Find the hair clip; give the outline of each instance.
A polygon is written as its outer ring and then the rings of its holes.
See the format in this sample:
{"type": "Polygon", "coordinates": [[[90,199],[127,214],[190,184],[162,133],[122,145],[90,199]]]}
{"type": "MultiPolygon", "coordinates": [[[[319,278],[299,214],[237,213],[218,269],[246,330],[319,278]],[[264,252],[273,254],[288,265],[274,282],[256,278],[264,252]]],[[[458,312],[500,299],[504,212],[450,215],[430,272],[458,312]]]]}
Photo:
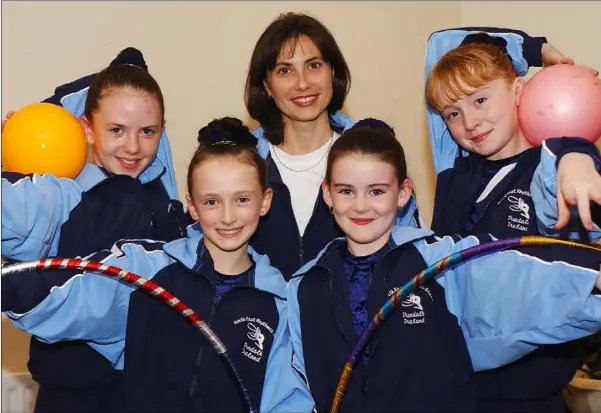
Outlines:
{"type": "Polygon", "coordinates": [[[234,146],[237,144],[233,141],[229,140],[220,140],[222,141],[218,141],[211,144],[212,146],[219,145],[229,145],[234,146]]]}

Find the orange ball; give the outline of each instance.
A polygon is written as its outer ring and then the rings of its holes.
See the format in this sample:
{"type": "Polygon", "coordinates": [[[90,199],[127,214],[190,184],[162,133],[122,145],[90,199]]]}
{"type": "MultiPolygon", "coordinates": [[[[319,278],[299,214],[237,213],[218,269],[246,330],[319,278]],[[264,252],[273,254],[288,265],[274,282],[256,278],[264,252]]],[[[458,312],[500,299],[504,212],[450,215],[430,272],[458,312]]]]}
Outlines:
{"type": "Polygon", "coordinates": [[[64,108],[60,106],[48,103],[36,103],[23,107],[7,120],[2,133],[2,166],[5,171],[28,174],[32,173],[39,174],[49,173],[57,177],[75,178],[81,171],[86,160],[87,144],[84,132],[77,118],[64,108]]]}

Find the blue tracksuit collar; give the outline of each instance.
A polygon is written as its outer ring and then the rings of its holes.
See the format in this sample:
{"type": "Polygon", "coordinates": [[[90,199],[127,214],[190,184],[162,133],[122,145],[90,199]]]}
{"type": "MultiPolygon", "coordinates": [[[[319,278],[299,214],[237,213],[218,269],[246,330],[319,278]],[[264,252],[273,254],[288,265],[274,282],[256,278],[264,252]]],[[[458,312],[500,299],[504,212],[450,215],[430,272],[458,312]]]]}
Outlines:
{"type": "MultiPolygon", "coordinates": [[[[100,182],[107,178],[115,175],[108,171],[104,168],[91,163],[86,163],[80,174],[74,179],[82,188],[85,192],[90,189],[100,182]]],[[[148,175],[147,174],[147,179],[143,179],[139,178],[142,184],[148,183],[161,178],[166,174],[166,168],[155,165],[150,165],[146,170],[153,167],[153,173],[148,175]],[[150,180],[149,176],[155,176],[150,180]]]]}
{"type": "MultiPolygon", "coordinates": [[[[252,132],[254,136],[258,139],[257,147],[257,151],[262,158],[266,159],[269,154],[269,144],[268,140],[264,136],[264,132],[263,127],[259,126],[252,132]]],[[[342,126],[346,130],[352,127],[354,123],[349,117],[341,112],[337,112],[329,116],[336,124],[342,126]]]]}
{"type": "MultiPolygon", "coordinates": [[[[188,237],[176,240],[166,244],[162,249],[170,256],[194,272],[198,272],[202,266],[210,264],[206,260],[210,260],[211,269],[214,266],[202,240],[204,235],[189,231],[188,237]]],[[[276,295],[285,300],[286,295],[286,283],[280,271],[271,265],[269,258],[265,255],[257,253],[252,247],[248,246],[248,252],[255,264],[255,274],[252,286],[256,288],[276,295]]]]}
{"type": "Polygon", "coordinates": [[[82,170],[79,174],[74,180],[82,187],[83,191],[87,191],[106,178],[107,176],[103,169],[94,164],[90,163],[86,163],[82,170]]]}
{"type": "MultiPolygon", "coordinates": [[[[264,135],[264,129],[259,125],[252,133],[258,139],[257,148],[256,146],[257,151],[262,158],[266,160],[269,180],[272,183],[282,183],[281,176],[276,165],[272,161],[269,148],[269,142],[264,135]]],[[[346,130],[352,127],[354,123],[350,118],[341,112],[337,112],[329,116],[336,124],[342,126],[346,130]]]]}
{"type": "MultiPolygon", "coordinates": [[[[433,231],[423,228],[416,228],[408,226],[404,226],[396,225],[391,232],[391,240],[396,248],[405,244],[414,242],[425,237],[433,235],[433,231]]],[[[299,269],[293,276],[293,278],[301,276],[309,271],[317,265],[323,265],[327,267],[328,260],[331,256],[330,253],[336,248],[347,241],[344,236],[333,240],[318,254],[316,258],[312,260],[299,269]]]]}
{"type": "Polygon", "coordinates": [[[425,237],[434,235],[434,232],[429,229],[423,228],[418,228],[407,226],[396,226],[392,229],[391,238],[397,246],[399,246],[410,243],[414,242],[425,237]]]}

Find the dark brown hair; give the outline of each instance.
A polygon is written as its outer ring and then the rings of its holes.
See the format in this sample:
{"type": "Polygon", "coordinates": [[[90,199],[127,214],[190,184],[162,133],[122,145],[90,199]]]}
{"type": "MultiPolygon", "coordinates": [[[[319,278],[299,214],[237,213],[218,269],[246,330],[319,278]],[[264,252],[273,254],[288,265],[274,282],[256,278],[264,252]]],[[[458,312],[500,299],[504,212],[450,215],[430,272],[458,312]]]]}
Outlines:
{"type": "Polygon", "coordinates": [[[325,179],[328,184],[331,182],[331,173],[334,162],[340,157],[351,154],[375,156],[382,161],[391,164],[395,169],[399,184],[403,183],[407,176],[407,168],[404,151],[401,144],[396,138],[394,130],[387,124],[382,121],[374,119],[366,119],[358,122],[351,128],[345,131],[336,141],[332,146],[328,156],[326,174],[325,179]]]}
{"type": "MultiPolygon", "coordinates": [[[[276,65],[278,57],[285,45],[290,44],[292,51],[301,36],[308,36],[321,52],[323,59],[333,68],[333,92],[331,100],[327,107],[328,114],[332,114],[342,109],[351,83],[350,70],[333,36],[325,26],[315,18],[304,14],[294,13],[287,13],[281,15],[268,26],[260,37],[256,44],[250,61],[245,90],[245,101],[247,109],[252,118],[259,122],[264,130],[265,136],[272,144],[277,145],[283,142],[284,127],[281,113],[273,100],[269,98],[264,83],[269,72],[273,71],[276,65]]],[[[334,123],[330,120],[331,128],[341,134],[343,127],[334,123]]]]}
{"type": "Polygon", "coordinates": [[[117,58],[106,68],[96,74],[89,88],[85,103],[84,114],[91,122],[93,113],[98,110],[99,102],[107,93],[111,89],[129,88],[135,90],[145,92],[157,98],[161,109],[161,116],[164,120],[165,108],[163,94],[157,82],[150,74],[147,69],[140,51],[133,48],[127,48],[121,52],[117,58]],[[136,62],[140,61],[139,65],[132,63],[124,63],[129,61],[136,62]]]}
{"type": "Polygon", "coordinates": [[[264,159],[260,156],[256,150],[257,138],[249,131],[248,127],[244,125],[242,121],[236,118],[226,117],[214,120],[199,130],[198,135],[198,139],[199,145],[190,162],[187,175],[188,192],[192,197],[193,181],[193,174],[197,166],[208,159],[220,157],[232,157],[239,161],[253,166],[257,171],[262,190],[264,191],[268,188],[266,165],[264,159]]]}

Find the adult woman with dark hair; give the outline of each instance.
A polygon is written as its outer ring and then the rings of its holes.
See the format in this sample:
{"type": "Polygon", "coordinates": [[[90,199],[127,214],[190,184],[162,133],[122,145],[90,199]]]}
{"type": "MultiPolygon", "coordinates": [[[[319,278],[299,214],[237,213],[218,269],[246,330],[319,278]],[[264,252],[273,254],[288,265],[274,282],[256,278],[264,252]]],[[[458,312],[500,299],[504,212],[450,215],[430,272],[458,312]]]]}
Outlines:
{"type": "MultiPolygon", "coordinates": [[[[323,24],[313,17],[296,13],[285,13],[272,22],[261,35],[252,54],[247,78],[245,99],[248,113],[262,125],[253,132],[259,138],[258,151],[267,160],[269,184],[275,192],[271,211],[263,218],[253,241],[253,247],[270,257],[274,266],[281,270],[286,278],[316,255],[330,241],[342,235],[322,197],[321,184],[325,176],[327,156],[332,145],[342,132],[355,123],[341,112],[351,83],[351,74],[345,59],[332,34],[323,24]]],[[[398,221],[405,225],[419,226],[420,220],[415,199],[413,196],[407,207],[399,210],[398,221]]]]}

